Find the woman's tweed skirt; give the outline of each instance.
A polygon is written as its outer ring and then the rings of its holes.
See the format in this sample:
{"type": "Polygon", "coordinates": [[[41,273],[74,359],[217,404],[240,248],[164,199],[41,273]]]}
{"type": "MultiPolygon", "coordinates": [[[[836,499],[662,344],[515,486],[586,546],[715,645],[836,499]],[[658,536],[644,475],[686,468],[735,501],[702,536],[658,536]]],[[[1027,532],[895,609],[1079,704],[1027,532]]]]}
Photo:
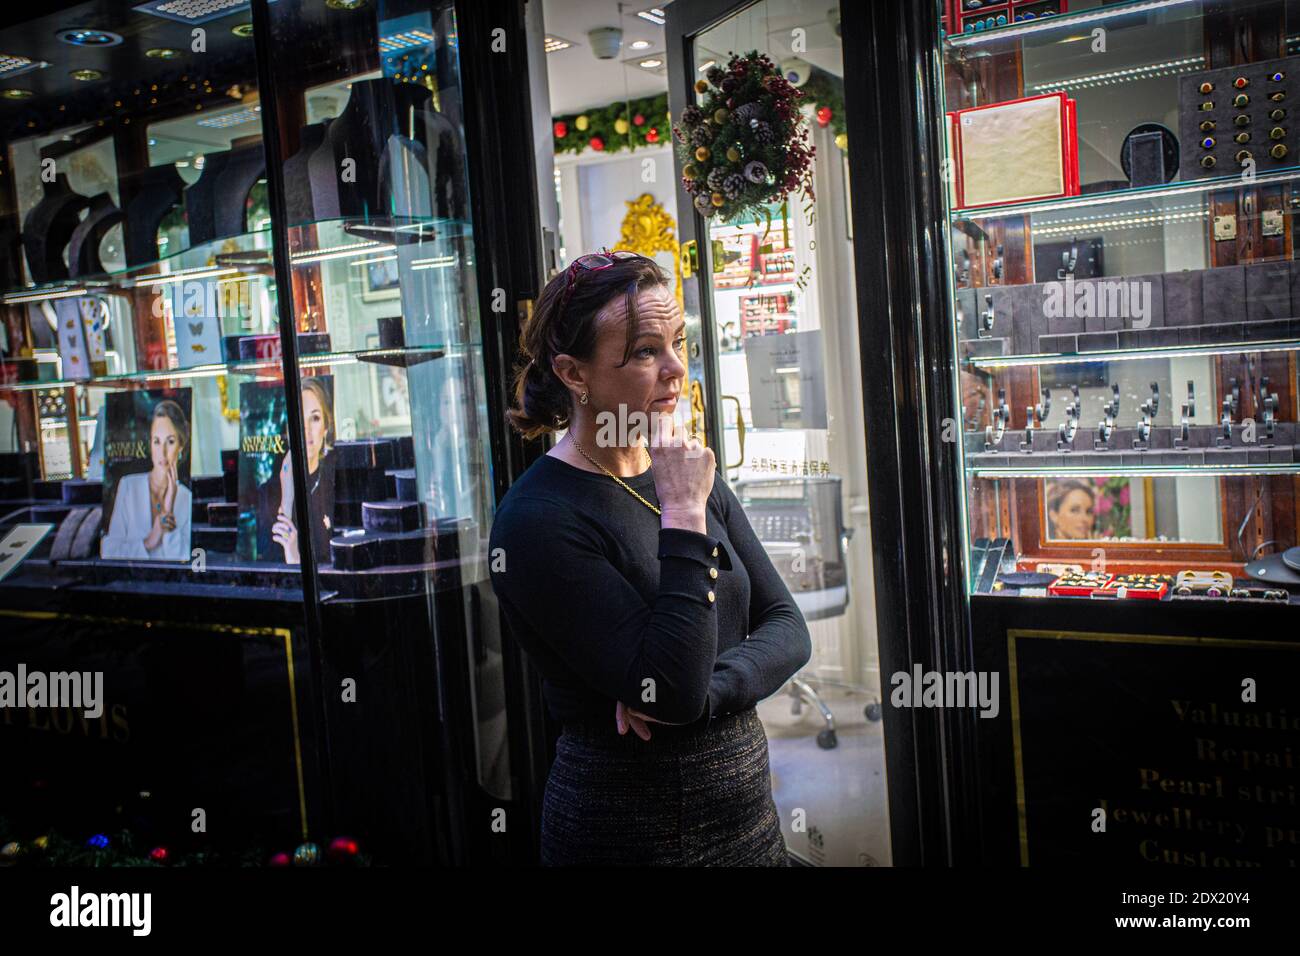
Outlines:
{"type": "Polygon", "coordinates": [[[643,742],[631,729],[619,736],[612,712],[607,722],[565,725],[545,789],[541,839],[542,865],[657,865],[680,866],[721,865],[789,866],[788,858],[771,789],[767,740],[755,708],[714,719],[704,728],[685,730],[650,723],[651,739],[643,742]]]}

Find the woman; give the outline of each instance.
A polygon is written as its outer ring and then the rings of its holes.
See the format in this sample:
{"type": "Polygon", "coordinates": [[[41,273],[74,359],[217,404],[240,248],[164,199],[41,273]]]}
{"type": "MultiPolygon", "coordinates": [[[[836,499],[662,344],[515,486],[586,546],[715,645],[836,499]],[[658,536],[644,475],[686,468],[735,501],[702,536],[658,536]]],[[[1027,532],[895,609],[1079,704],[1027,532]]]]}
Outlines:
{"type": "Polygon", "coordinates": [[[1075,479],[1053,483],[1048,495],[1049,539],[1090,540],[1095,538],[1094,519],[1096,500],[1095,492],[1087,485],[1075,479]]]}
{"type": "MultiPolygon", "coordinates": [[[[334,504],[334,460],[330,455],[334,442],[334,420],[330,392],[320,378],[305,378],[301,384],[301,397],[312,524],[312,547],[317,563],[325,564],[330,562],[329,544],[334,504]]],[[[285,563],[297,566],[301,560],[294,504],[291,453],[286,453],[276,476],[259,487],[259,554],[266,553],[272,542],[280,545],[285,563]],[[268,521],[273,513],[274,521],[268,521]]]]}
{"type": "Polygon", "coordinates": [[[173,400],[162,400],[154,407],[150,424],[150,454],[152,467],[148,472],[125,475],[117,484],[108,531],[101,543],[100,553],[103,558],[116,558],[181,561],[190,559],[191,492],[178,479],[178,463],[186,451],[189,440],[189,422],[180,405],[173,400]]]}
{"type": "Polygon", "coordinates": [[[684,324],[666,276],[652,260],[628,253],[582,257],[547,285],[520,342],[529,362],[517,373],[512,425],[530,439],[566,427],[567,435],[512,485],[497,514],[491,537],[493,583],[513,633],[538,664],[550,712],[564,724],[545,792],[542,823],[542,864],[789,864],[772,795],[766,739],[754,704],[775,692],[812,656],[808,627],[731,491],[716,472],[713,453],[682,433],[670,417],[685,384],[684,324]],[[649,448],[638,424],[651,421],[649,448]]]}

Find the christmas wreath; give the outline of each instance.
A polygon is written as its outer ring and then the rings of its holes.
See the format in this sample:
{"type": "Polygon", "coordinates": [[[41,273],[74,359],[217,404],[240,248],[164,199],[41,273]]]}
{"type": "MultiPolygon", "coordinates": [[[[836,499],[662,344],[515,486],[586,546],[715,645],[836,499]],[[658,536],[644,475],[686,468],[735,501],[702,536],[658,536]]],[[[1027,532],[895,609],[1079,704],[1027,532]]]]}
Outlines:
{"type": "Polygon", "coordinates": [[[673,131],[683,166],[683,187],[692,195],[695,208],[705,217],[718,216],[725,220],[761,214],[763,207],[799,190],[809,205],[813,202],[812,161],[815,152],[799,108],[804,92],[791,85],[767,56],[754,51],[742,55],[733,54],[726,67],[712,66],[694,86],[702,101],[686,107],[673,131]]]}

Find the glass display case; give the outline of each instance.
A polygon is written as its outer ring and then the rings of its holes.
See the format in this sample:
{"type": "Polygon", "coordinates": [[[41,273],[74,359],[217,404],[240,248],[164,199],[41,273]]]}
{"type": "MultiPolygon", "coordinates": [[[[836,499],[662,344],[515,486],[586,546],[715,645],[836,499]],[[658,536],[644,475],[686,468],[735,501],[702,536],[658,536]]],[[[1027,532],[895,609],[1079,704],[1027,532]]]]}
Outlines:
{"type": "Polygon", "coordinates": [[[1300,59],[1290,56],[1299,25],[1289,4],[1254,19],[1245,33],[1228,5],[1183,0],[1107,3],[1073,0],[1067,5],[953,3],[941,13],[962,26],[940,40],[944,101],[937,111],[948,207],[952,333],[960,406],[944,424],[946,441],[960,440],[970,594],[1293,604],[1300,587],[1296,510],[1300,479],[1297,419],[1300,277],[1293,250],[1295,186],[1300,181],[1294,113],[1300,93],[1300,59]]]}
{"type": "MultiPolygon", "coordinates": [[[[474,799],[510,799],[502,648],[484,560],[494,501],[492,450],[505,422],[489,425],[478,268],[499,269],[505,253],[477,257],[456,5],[415,0],[121,6],[96,0],[57,8],[0,30],[0,316],[0,555],[0,613],[71,615],[110,610],[119,618],[87,625],[103,636],[131,618],[138,643],[175,625],[270,632],[282,657],[271,680],[292,706],[276,705],[293,769],[281,821],[347,820],[394,853],[449,859],[447,814],[474,799]],[[371,770],[387,762],[409,785],[380,794],[368,785],[371,770]],[[463,777],[474,796],[433,796],[463,777]]],[[[195,693],[240,700],[270,672],[249,672],[195,693]]],[[[249,727],[265,727],[272,717],[248,713],[249,727]]],[[[522,14],[502,28],[522,35],[522,14]]]]}
{"type": "MultiPolygon", "coordinates": [[[[377,596],[413,589],[379,569],[424,565],[432,555],[434,527],[466,535],[465,553],[474,553],[487,525],[485,404],[472,249],[453,27],[421,4],[389,5],[362,18],[382,34],[374,47],[309,45],[281,79],[285,222],[272,224],[255,62],[247,11],[218,18],[209,30],[231,68],[220,74],[187,75],[179,49],[149,49],[136,100],[122,101],[108,71],[86,67],[49,85],[42,68],[5,84],[12,124],[7,135],[12,234],[5,293],[5,497],[58,529],[78,505],[100,506],[99,533],[82,532],[82,548],[56,557],[85,563],[87,574],[149,576],[159,567],[202,563],[206,575],[291,570],[309,553],[331,592],[377,596]],[[173,406],[174,460],[150,459],[153,423],[173,406]],[[282,310],[273,252],[277,237],[287,245],[288,306],[282,310]],[[299,535],[295,494],[307,486],[313,549],[299,535]],[[74,110],[111,118],[76,121],[46,86],[75,87],[74,110]],[[284,370],[281,313],[293,316],[294,373],[284,370]],[[296,477],[290,438],[302,419],[306,474],[296,477]],[[138,474],[148,474],[149,498],[137,503],[138,474]],[[150,506],[162,505],[160,534],[147,519],[150,506]],[[413,419],[429,418],[416,443],[413,419]],[[50,110],[53,129],[35,118],[50,110]],[[131,486],[130,506],[116,493],[131,486]]],[[[350,19],[348,6],[281,3],[271,13],[276,42],[297,43],[311,26],[327,30],[350,19]]]]}

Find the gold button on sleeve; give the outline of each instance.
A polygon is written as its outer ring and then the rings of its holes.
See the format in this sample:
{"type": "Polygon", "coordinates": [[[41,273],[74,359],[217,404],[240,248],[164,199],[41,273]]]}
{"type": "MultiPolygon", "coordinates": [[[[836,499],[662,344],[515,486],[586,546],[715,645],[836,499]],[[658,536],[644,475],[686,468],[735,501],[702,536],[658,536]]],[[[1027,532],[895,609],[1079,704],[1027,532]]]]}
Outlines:
{"type": "Polygon", "coordinates": [[[717,579],[718,575],[718,571],[717,568],[709,567],[709,577],[712,579],[717,579]]]}
{"type": "Polygon", "coordinates": [[[709,603],[714,603],[716,598],[714,591],[710,590],[707,595],[709,603]]]}

